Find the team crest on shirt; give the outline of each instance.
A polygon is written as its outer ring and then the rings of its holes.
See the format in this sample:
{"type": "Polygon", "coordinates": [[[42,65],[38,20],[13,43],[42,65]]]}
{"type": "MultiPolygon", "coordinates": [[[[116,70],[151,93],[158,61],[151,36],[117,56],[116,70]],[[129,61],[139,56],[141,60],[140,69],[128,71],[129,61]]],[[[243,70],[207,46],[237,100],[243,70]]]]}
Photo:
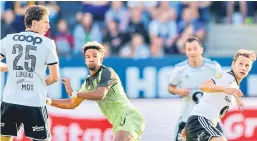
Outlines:
{"type": "Polygon", "coordinates": [[[222,77],[222,73],[218,72],[215,74],[215,78],[218,79],[220,79],[222,77]]]}

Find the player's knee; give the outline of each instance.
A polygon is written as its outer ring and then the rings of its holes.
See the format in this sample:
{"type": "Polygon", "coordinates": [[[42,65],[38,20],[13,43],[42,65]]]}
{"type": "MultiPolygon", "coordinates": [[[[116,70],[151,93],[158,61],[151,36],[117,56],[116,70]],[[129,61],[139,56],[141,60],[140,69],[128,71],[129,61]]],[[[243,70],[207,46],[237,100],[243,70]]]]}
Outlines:
{"type": "Polygon", "coordinates": [[[218,137],[213,137],[209,140],[212,141],[227,141],[227,140],[224,136],[220,136],[218,137]]]}
{"type": "Polygon", "coordinates": [[[9,136],[1,136],[1,141],[13,141],[13,137],[9,136]]]}

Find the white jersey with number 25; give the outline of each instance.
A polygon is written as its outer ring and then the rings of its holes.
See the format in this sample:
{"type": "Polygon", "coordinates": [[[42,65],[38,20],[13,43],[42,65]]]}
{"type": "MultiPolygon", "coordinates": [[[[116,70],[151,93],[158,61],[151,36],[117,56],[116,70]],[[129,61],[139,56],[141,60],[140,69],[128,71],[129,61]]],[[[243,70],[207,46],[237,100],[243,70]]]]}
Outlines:
{"type": "Polygon", "coordinates": [[[1,55],[6,58],[6,62],[8,67],[8,75],[6,84],[4,88],[2,101],[9,103],[36,107],[45,106],[45,104],[47,93],[47,88],[45,82],[45,74],[47,65],[52,65],[58,63],[58,59],[56,51],[56,47],[54,41],[37,33],[29,31],[25,31],[19,33],[9,34],[1,40],[1,55]]]}

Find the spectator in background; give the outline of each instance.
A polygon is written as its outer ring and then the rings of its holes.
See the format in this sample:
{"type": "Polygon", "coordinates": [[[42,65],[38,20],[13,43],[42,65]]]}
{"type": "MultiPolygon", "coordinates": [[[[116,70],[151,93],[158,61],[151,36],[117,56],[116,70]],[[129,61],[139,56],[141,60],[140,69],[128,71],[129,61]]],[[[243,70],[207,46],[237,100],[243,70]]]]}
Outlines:
{"type": "Polygon", "coordinates": [[[103,44],[105,52],[104,53],[104,58],[107,58],[111,56],[110,47],[109,43],[105,42],[103,44]]]}
{"type": "Polygon", "coordinates": [[[83,14],[84,16],[83,12],[79,12],[81,11],[78,12],[75,14],[76,24],[81,24],[82,22],[83,14]]]}
{"type": "Polygon", "coordinates": [[[178,27],[179,38],[177,41],[177,46],[178,50],[180,53],[184,53],[184,49],[183,48],[184,44],[186,41],[190,36],[194,36],[198,37],[201,41],[203,41],[205,33],[205,31],[204,24],[200,21],[198,11],[197,9],[193,9],[196,7],[188,7],[183,10],[182,20],[180,22],[179,20],[178,27]]]}
{"type": "Polygon", "coordinates": [[[73,38],[69,31],[68,25],[66,20],[62,19],[58,21],[58,23],[56,35],[55,34],[54,39],[56,44],[57,50],[58,55],[60,56],[67,57],[71,55],[73,46],[73,38]]]}
{"type": "Polygon", "coordinates": [[[245,23],[247,14],[247,2],[245,1],[241,1],[237,2],[233,1],[228,1],[223,3],[226,4],[227,14],[227,23],[232,24],[233,22],[233,16],[235,4],[238,3],[239,5],[240,10],[242,18],[241,21],[241,23],[245,23]]]}
{"type": "Polygon", "coordinates": [[[124,6],[122,1],[112,1],[111,4],[111,9],[108,10],[105,16],[105,20],[107,24],[109,21],[114,19],[119,21],[119,26],[118,26],[120,30],[121,32],[122,30],[122,32],[126,30],[129,22],[129,13],[128,11],[124,6]]]}
{"type": "Polygon", "coordinates": [[[163,57],[164,53],[163,51],[163,47],[162,45],[163,41],[162,38],[158,37],[155,37],[157,38],[153,38],[155,39],[151,41],[150,49],[151,57],[157,58],[162,57],[163,57]]]}
{"type": "Polygon", "coordinates": [[[252,1],[248,1],[246,2],[247,4],[247,17],[245,23],[248,24],[253,24],[254,22],[254,17],[255,11],[257,8],[257,2],[255,1],[256,2],[252,1]]]}
{"type": "Polygon", "coordinates": [[[176,11],[176,10],[171,7],[170,6],[169,1],[161,1],[160,0],[159,5],[156,9],[155,15],[156,14],[154,17],[155,17],[155,19],[160,16],[160,13],[164,13],[162,14],[166,13],[164,14],[168,13],[168,20],[172,20],[176,21],[177,16],[176,11]]]}
{"type": "Polygon", "coordinates": [[[98,25],[94,23],[92,14],[90,13],[84,13],[83,16],[81,20],[81,24],[79,24],[75,27],[73,35],[74,39],[74,48],[73,53],[75,54],[82,53],[81,46],[82,46],[89,41],[93,41],[102,42],[102,34],[98,25]]]}
{"type": "Polygon", "coordinates": [[[108,43],[110,46],[111,55],[114,56],[118,56],[121,48],[123,47],[123,45],[127,43],[130,39],[129,34],[125,32],[121,32],[118,26],[119,25],[119,21],[116,19],[112,19],[114,20],[108,20],[107,27],[107,31],[104,36],[103,41],[104,42],[108,43]]]}
{"type": "Polygon", "coordinates": [[[175,10],[170,10],[170,13],[167,13],[163,11],[158,11],[160,12],[158,18],[155,19],[157,20],[153,20],[149,25],[149,31],[150,37],[152,41],[156,40],[156,38],[161,38],[162,46],[163,46],[163,50],[166,55],[177,53],[178,53],[176,45],[177,31],[177,29],[175,19],[172,19],[170,20],[171,17],[174,18],[174,16],[170,16],[175,14],[175,10]]]}
{"type": "Polygon", "coordinates": [[[134,34],[132,37],[132,39],[130,43],[123,48],[121,49],[120,54],[121,57],[125,57],[138,58],[147,58],[151,56],[150,51],[148,47],[144,42],[144,39],[142,35],[138,34],[134,34]]]}
{"type": "Polygon", "coordinates": [[[14,11],[16,15],[16,21],[14,22],[17,22],[16,27],[15,27],[18,33],[19,32],[23,31],[25,30],[24,26],[25,28],[24,20],[24,16],[27,9],[30,5],[34,5],[37,3],[34,1],[15,1],[14,4],[14,11]]]}
{"type": "Polygon", "coordinates": [[[131,12],[130,20],[127,32],[131,35],[129,36],[131,36],[136,33],[141,34],[144,38],[144,40],[148,43],[149,43],[149,39],[147,30],[145,29],[147,29],[144,24],[142,20],[142,15],[143,9],[142,9],[138,7],[133,7],[135,8],[130,8],[130,14],[131,12]]]}
{"type": "MultiPolygon", "coordinates": [[[[193,1],[184,1],[183,4],[184,6],[189,7],[193,9],[198,11],[199,15],[199,20],[200,18],[201,22],[206,23],[208,23],[210,19],[210,13],[209,8],[212,3],[211,1],[197,1],[199,2],[193,1]]],[[[198,12],[193,12],[196,13],[198,12]]]]}
{"type": "Polygon", "coordinates": [[[82,11],[85,13],[87,13],[87,12],[92,14],[93,16],[94,14],[94,21],[100,22],[98,21],[104,21],[105,15],[105,14],[110,7],[109,3],[111,2],[105,1],[82,1],[83,7],[82,11]]]}
{"type": "Polygon", "coordinates": [[[14,1],[1,1],[1,10],[0,8],[1,12],[1,17],[3,13],[7,10],[14,10],[14,1]]]}
{"type": "MultiPolygon", "coordinates": [[[[132,10],[141,11],[140,16],[141,20],[144,25],[146,31],[148,28],[149,23],[151,20],[152,16],[150,12],[148,11],[154,11],[155,7],[157,4],[157,2],[149,1],[128,1],[127,4],[130,10],[130,14],[135,14],[137,12],[131,13],[134,11],[132,10]]],[[[131,17],[130,20],[131,22],[131,17]]],[[[134,15],[130,15],[132,16],[134,15]]]]}
{"type": "Polygon", "coordinates": [[[15,28],[15,22],[14,24],[15,17],[14,12],[11,10],[6,10],[3,15],[1,21],[1,39],[5,37],[8,34],[16,33],[18,31],[15,28]]]}

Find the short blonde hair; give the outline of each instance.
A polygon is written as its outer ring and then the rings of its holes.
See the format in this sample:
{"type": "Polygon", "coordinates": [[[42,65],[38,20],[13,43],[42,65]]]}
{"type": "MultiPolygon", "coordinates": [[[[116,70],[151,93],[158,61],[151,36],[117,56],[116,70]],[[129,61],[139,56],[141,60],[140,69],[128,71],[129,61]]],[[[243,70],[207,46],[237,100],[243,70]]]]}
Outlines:
{"type": "Polygon", "coordinates": [[[240,51],[239,49],[234,57],[233,61],[235,62],[238,58],[239,56],[243,56],[252,60],[253,62],[256,61],[256,55],[254,51],[250,50],[240,49],[240,51]]]}
{"type": "Polygon", "coordinates": [[[104,51],[104,46],[101,44],[95,41],[91,41],[93,42],[87,42],[83,47],[84,53],[85,55],[86,50],[91,49],[95,49],[101,52],[101,53],[104,57],[105,49],[104,51]]]}

